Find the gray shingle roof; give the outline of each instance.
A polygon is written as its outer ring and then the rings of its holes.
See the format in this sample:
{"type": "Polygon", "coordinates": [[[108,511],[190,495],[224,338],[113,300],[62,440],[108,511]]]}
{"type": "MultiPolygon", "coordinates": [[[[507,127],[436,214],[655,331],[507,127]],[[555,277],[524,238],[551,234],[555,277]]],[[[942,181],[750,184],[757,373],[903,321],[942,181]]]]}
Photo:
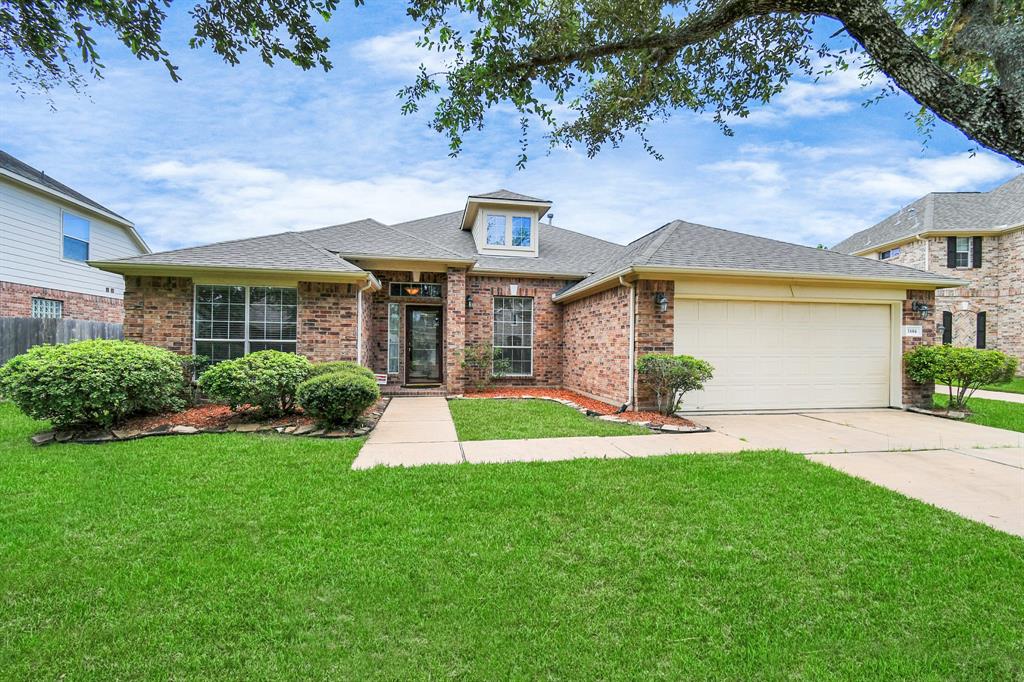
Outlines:
{"type": "Polygon", "coordinates": [[[479,270],[529,274],[563,275],[573,277],[586,277],[601,262],[623,249],[621,245],[544,223],[538,223],[540,251],[538,257],[495,256],[478,254],[472,233],[461,229],[462,211],[457,211],[398,224],[391,226],[396,230],[422,238],[476,261],[475,269],[479,270]]]}
{"type": "Polygon", "coordinates": [[[843,253],[859,253],[871,248],[907,239],[923,232],[967,229],[979,232],[995,230],[1024,223],[1024,175],[1020,175],[988,192],[955,192],[931,193],[915,201],[873,226],[856,233],[835,246],[834,250],[843,253]]]}
{"type": "Polygon", "coordinates": [[[126,222],[131,222],[122,216],[75,190],[5,152],[0,149],[0,168],[22,177],[71,198],[86,204],[94,208],[117,217],[126,222]]]}
{"type": "Polygon", "coordinates": [[[676,220],[629,244],[624,252],[606,261],[590,276],[558,295],[563,296],[583,289],[617,272],[638,266],[733,271],[738,270],[785,274],[836,276],[864,279],[921,281],[925,282],[946,281],[955,285],[959,280],[916,269],[850,255],[692,223],[676,220]]]}
{"type": "Polygon", "coordinates": [[[358,273],[361,269],[318,245],[298,232],[284,232],[265,236],[220,242],[206,245],[161,252],[120,259],[106,263],[130,265],[153,265],[239,268],[262,270],[307,271],[343,273],[347,272],[358,273]]]}
{"type": "Polygon", "coordinates": [[[359,221],[309,230],[302,231],[301,234],[316,245],[345,257],[371,257],[416,258],[431,260],[472,260],[475,255],[447,248],[445,244],[435,240],[389,226],[372,219],[365,219],[359,221]]]}
{"type": "Polygon", "coordinates": [[[505,200],[518,201],[543,202],[548,203],[547,200],[537,198],[509,191],[510,190],[501,189],[497,191],[481,194],[470,195],[470,198],[479,198],[505,200]]]}

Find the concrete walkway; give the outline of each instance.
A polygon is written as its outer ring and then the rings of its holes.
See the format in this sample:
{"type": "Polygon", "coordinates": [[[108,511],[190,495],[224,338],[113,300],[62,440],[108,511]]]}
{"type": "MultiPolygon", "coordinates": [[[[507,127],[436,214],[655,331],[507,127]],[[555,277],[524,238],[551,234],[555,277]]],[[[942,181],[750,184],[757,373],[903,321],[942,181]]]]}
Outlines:
{"type": "MultiPolygon", "coordinates": [[[[1024,404],[1024,394],[1013,393],[1001,391],[982,390],[980,389],[973,394],[973,397],[990,400],[998,400],[1024,404]]],[[[948,395],[948,386],[936,385],[935,388],[937,394],[948,395]]]]}
{"type": "Polygon", "coordinates": [[[464,461],[454,424],[445,398],[440,397],[393,398],[352,465],[353,469],[367,469],[377,465],[394,466],[413,466],[431,464],[452,464],[464,461]]]}

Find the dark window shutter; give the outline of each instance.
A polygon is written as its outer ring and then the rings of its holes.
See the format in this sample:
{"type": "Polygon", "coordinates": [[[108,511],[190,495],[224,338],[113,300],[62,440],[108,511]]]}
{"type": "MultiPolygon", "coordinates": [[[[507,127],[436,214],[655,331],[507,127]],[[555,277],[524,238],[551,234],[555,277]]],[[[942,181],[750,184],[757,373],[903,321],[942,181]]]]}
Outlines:
{"type": "Polygon", "coordinates": [[[943,311],[942,316],[942,323],[943,327],[942,338],[942,343],[948,345],[952,344],[952,330],[953,332],[952,312],[948,311],[943,311]]]}
{"type": "Polygon", "coordinates": [[[977,323],[976,344],[977,348],[982,349],[986,348],[986,312],[979,312],[977,315],[977,323]]]}
{"type": "Polygon", "coordinates": [[[983,238],[979,236],[973,237],[973,268],[980,268],[982,265],[982,248],[983,238]]]}
{"type": "Polygon", "coordinates": [[[947,237],[947,268],[956,268],[956,237],[947,237]]]}

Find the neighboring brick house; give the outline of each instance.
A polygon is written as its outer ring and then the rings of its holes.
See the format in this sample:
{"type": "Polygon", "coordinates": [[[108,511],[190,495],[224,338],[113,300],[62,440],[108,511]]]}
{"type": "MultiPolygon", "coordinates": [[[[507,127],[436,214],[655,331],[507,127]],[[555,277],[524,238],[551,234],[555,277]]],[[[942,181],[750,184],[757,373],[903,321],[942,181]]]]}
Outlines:
{"type": "Polygon", "coordinates": [[[267,348],[298,352],[316,361],[343,359],[358,361],[387,378],[386,391],[460,394],[472,385],[459,360],[467,346],[493,345],[513,368],[501,384],[568,388],[618,405],[648,405],[652,399],[633,370],[638,356],[651,352],[694,354],[711,361],[717,373],[704,392],[686,395],[685,410],[704,410],[898,406],[929,402],[931,389],[904,380],[901,361],[903,349],[932,338],[933,327],[924,323],[922,335],[903,336],[903,325],[922,325],[919,303],[934,305],[934,290],[959,281],[913,269],[674,220],[624,247],[544,222],[552,203],[504,190],[468,197],[462,210],[392,225],[370,220],[207,245],[92,264],[125,276],[126,337],[185,353],[194,351],[220,360],[267,348]]]}
{"type": "Polygon", "coordinates": [[[855,234],[834,247],[836,251],[908,266],[963,280],[963,286],[938,290],[934,315],[938,336],[944,342],[959,346],[999,349],[1020,359],[1020,372],[1024,374],[1024,174],[988,192],[933,193],[921,198],[872,227],[855,234]]]}
{"type": "Polygon", "coordinates": [[[0,317],[45,317],[120,323],[123,318],[123,279],[120,275],[100,270],[87,264],[90,259],[106,260],[148,253],[149,249],[128,220],[10,155],[0,150],[0,317]]]}

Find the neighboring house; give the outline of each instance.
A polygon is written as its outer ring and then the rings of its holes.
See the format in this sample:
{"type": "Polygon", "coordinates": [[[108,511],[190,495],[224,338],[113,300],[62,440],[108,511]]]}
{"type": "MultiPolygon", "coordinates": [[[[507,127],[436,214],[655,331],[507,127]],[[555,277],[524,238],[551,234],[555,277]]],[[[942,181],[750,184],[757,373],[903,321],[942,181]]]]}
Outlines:
{"type": "Polygon", "coordinates": [[[0,317],[29,317],[60,318],[118,323],[123,319],[123,277],[87,265],[89,259],[107,260],[148,253],[149,249],[128,220],[10,155],[0,150],[0,317]]]}
{"type": "Polygon", "coordinates": [[[287,232],[92,264],[126,277],[125,336],[182,353],[198,352],[220,360],[267,348],[295,351],[318,361],[352,359],[389,376],[387,390],[462,392],[467,384],[459,353],[468,345],[493,344],[512,365],[504,384],[562,387],[617,404],[649,404],[651,399],[632,371],[637,357],[648,352],[687,353],[710,360],[717,370],[706,390],[686,397],[686,409],[707,410],[898,406],[930,402],[932,388],[903,379],[902,350],[932,338],[931,312],[936,288],[959,284],[948,276],[674,220],[624,247],[542,222],[552,203],[503,190],[469,197],[461,210],[393,225],[367,219],[313,230],[287,232]],[[902,337],[901,325],[922,325],[917,336],[902,337]]]}
{"type": "Polygon", "coordinates": [[[1024,174],[988,192],[931,193],[921,198],[874,226],[855,234],[834,247],[836,251],[918,268],[940,275],[952,276],[966,281],[964,286],[939,291],[935,313],[941,341],[958,346],[999,349],[1018,358],[1024,373],[1024,174]]]}

